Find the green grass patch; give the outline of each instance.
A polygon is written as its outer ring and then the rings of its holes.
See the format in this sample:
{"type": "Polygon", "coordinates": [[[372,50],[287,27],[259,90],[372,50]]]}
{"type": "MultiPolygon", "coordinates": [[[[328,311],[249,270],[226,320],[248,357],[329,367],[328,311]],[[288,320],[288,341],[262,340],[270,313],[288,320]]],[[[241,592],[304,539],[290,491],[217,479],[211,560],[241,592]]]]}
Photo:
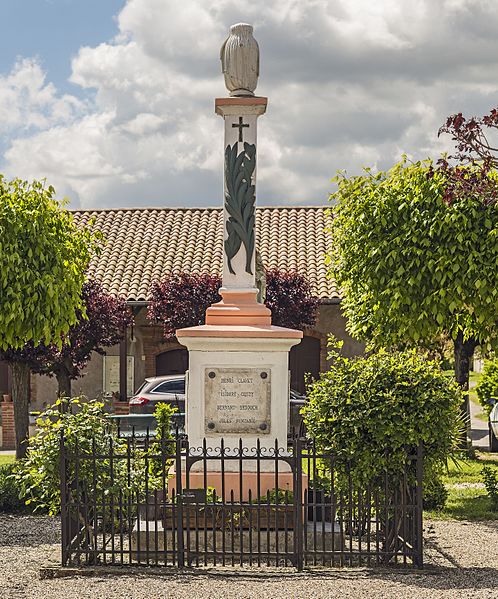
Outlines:
{"type": "Polygon", "coordinates": [[[482,468],[487,465],[498,469],[498,458],[488,454],[478,455],[473,459],[468,458],[460,460],[456,463],[449,462],[448,469],[443,476],[443,480],[449,492],[448,499],[443,510],[426,512],[429,518],[441,519],[474,520],[498,520],[498,511],[492,511],[491,499],[487,496],[485,488],[458,487],[454,485],[469,483],[484,483],[481,476],[482,468]]]}
{"type": "Polygon", "coordinates": [[[485,489],[475,488],[449,488],[449,495],[444,509],[439,511],[431,511],[424,514],[431,519],[441,519],[446,520],[450,519],[461,520],[498,520],[498,511],[491,510],[491,500],[486,494],[485,489]]]}
{"type": "Polygon", "coordinates": [[[459,460],[456,464],[451,461],[448,464],[448,469],[443,476],[443,482],[446,484],[471,483],[482,483],[481,474],[482,467],[487,465],[498,467],[498,458],[492,458],[486,457],[486,459],[478,457],[474,459],[459,460]]]}
{"type": "Polygon", "coordinates": [[[13,454],[0,454],[0,466],[4,464],[10,463],[15,461],[15,455],[13,454]]]}

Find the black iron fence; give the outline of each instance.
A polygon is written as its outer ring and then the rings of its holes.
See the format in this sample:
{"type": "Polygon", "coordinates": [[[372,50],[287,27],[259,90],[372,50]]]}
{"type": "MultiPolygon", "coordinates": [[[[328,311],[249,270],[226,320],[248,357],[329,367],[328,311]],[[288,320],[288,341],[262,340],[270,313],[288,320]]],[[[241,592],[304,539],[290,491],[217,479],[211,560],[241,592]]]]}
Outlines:
{"type": "Polygon", "coordinates": [[[360,476],[352,463],[336,456],[317,451],[312,442],[296,438],[288,448],[243,447],[241,440],[235,448],[221,440],[219,447],[191,448],[185,436],[167,440],[146,436],[137,438],[133,434],[124,438],[110,436],[104,441],[85,449],[61,440],[62,565],[127,564],[190,566],[227,565],[267,565],[304,567],[325,566],[423,565],[422,534],[422,448],[406,458],[405,465],[394,472],[386,470],[374,477],[360,476]]]}

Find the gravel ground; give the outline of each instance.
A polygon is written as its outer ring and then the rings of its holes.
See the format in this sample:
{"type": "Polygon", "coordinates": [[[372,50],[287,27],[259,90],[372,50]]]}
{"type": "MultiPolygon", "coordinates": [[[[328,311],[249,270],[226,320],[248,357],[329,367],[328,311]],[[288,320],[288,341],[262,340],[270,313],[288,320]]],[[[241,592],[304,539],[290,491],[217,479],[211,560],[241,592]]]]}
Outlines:
{"type": "Polygon", "coordinates": [[[144,599],[175,598],[204,599],[240,599],[289,598],[296,599],[367,598],[372,599],[405,598],[498,598],[498,522],[481,522],[427,521],[425,527],[427,568],[423,571],[407,570],[345,570],[307,572],[299,574],[290,570],[219,569],[186,574],[143,569],[129,573],[108,574],[99,572],[90,577],[77,575],[49,580],[40,578],[40,567],[58,566],[60,555],[58,540],[58,521],[45,517],[24,517],[0,515],[0,599],[144,599]]]}

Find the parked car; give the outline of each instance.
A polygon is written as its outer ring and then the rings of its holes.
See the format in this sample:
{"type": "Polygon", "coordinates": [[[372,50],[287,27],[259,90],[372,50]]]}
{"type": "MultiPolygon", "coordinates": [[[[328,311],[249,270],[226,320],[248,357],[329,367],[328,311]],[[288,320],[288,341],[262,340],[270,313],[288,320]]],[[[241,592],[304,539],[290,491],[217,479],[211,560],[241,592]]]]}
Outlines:
{"type": "MultiPolygon", "coordinates": [[[[130,414],[153,414],[158,403],[167,402],[176,406],[178,415],[176,424],[181,428],[184,428],[185,418],[185,375],[166,375],[147,378],[129,401],[129,410],[130,414]]],[[[303,432],[303,428],[302,417],[299,412],[306,402],[306,397],[291,388],[289,397],[290,407],[289,432],[292,433],[303,432]]]]}
{"type": "Polygon", "coordinates": [[[491,452],[498,452],[498,400],[494,405],[490,413],[489,418],[488,427],[489,425],[489,446],[491,452]]]}

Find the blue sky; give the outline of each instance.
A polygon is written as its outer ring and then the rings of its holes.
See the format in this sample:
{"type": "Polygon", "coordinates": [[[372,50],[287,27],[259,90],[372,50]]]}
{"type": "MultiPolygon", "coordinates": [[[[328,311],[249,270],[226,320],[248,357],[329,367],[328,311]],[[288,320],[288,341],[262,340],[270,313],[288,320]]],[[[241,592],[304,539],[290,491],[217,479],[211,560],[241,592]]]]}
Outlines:
{"type": "Polygon", "coordinates": [[[38,57],[49,78],[62,91],[81,93],[68,80],[71,74],[71,58],[77,54],[81,46],[95,46],[114,37],[119,32],[115,18],[125,3],[125,0],[0,0],[0,21],[2,25],[2,33],[0,37],[0,71],[4,73],[9,71],[19,57],[38,57]]]}
{"type": "Polygon", "coordinates": [[[257,94],[269,97],[268,113],[258,121],[258,204],[325,204],[332,189],[331,179],[339,168],[356,175],[365,165],[386,170],[407,153],[412,159],[435,157],[452,146],[447,138],[437,139],[437,130],[450,113],[483,114],[498,105],[498,1],[492,0],[271,0],[87,0],[0,0],[0,171],[8,177],[45,178],[76,208],[221,205],[222,197],[223,122],[214,113],[214,98],[226,95],[218,53],[231,24],[243,21],[253,23],[261,54],[261,71],[257,94]]]}

